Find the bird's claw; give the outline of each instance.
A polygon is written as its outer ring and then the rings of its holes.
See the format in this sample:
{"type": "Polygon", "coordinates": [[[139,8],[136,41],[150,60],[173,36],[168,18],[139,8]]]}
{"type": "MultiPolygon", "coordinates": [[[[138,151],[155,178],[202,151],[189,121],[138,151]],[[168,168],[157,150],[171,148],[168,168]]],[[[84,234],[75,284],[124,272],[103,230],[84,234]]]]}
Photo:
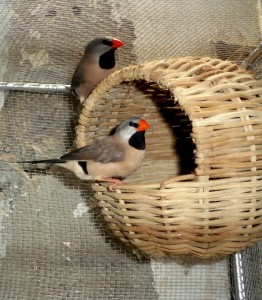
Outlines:
{"type": "Polygon", "coordinates": [[[119,185],[123,183],[122,181],[118,181],[120,182],[115,182],[108,185],[107,189],[109,190],[107,191],[114,192],[112,191],[116,190],[117,185],[119,185]]]}
{"type": "Polygon", "coordinates": [[[111,183],[107,186],[108,191],[112,191],[111,192],[115,190],[117,185],[119,185],[123,183],[123,181],[119,179],[113,178],[102,178],[97,181],[106,182],[107,182],[111,183]]]}

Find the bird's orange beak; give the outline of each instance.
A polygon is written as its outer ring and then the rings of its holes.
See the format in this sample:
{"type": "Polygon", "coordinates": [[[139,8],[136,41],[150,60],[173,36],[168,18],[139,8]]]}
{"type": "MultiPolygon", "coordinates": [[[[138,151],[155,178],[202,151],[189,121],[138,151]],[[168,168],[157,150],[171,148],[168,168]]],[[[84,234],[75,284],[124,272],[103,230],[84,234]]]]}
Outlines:
{"type": "Polygon", "coordinates": [[[121,40],[113,38],[112,41],[112,48],[115,48],[116,49],[124,45],[124,44],[121,40]]]}
{"type": "Polygon", "coordinates": [[[139,123],[139,125],[137,129],[137,131],[145,131],[150,128],[150,125],[143,119],[141,119],[139,123]]]}

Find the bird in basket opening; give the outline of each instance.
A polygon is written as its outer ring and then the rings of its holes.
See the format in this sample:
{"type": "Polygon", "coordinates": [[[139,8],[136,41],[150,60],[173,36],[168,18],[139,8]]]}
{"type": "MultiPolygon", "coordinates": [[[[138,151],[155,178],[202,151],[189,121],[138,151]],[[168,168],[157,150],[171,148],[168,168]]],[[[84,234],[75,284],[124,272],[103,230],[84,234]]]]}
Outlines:
{"type": "Polygon", "coordinates": [[[85,100],[91,93],[94,88],[104,79],[115,70],[116,63],[115,58],[115,50],[124,45],[124,43],[118,39],[111,37],[99,37],[90,41],[86,46],[84,54],[82,58],[78,64],[75,70],[71,80],[71,90],[74,95],[80,99],[81,105],[85,100]]]}
{"type": "Polygon", "coordinates": [[[110,183],[109,190],[113,189],[116,184],[121,184],[123,180],[137,170],[141,165],[144,158],[146,149],[145,132],[150,126],[147,121],[139,117],[132,117],[122,121],[115,131],[114,134],[96,139],[89,145],[75,150],[62,156],[57,159],[22,161],[18,163],[40,164],[38,163],[55,164],[70,170],[75,173],[76,176],[84,180],[92,180],[110,183]]]}

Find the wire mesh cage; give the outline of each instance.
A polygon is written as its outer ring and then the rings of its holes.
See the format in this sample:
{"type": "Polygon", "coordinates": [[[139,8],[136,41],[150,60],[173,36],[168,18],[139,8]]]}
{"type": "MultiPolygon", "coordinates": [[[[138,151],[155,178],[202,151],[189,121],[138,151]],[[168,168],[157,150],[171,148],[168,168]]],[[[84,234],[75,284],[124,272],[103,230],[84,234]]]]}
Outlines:
{"type": "MultiPolygon", "coordinates": [[[[72,174],[57,167],[23,168],[12,162],[26,160],[59,157],[73,147],[80,109],[78,101],[68,92],[70,79],[88,41],[94,37],[108,35],[117,37],[125,42],[125,46],[117,51],[118,68],[153,61],[185,56],[208,56],[241,64],[261,75],[261,57],[258,50],[254,52],[261,40],[261,0],[211,1],[198,0],[164,1],[77,0],[73,3],[61,0],[49,1],[2,0],[0,4],[1,29],[0,34],[0,121],[1,125],[0,200],[0,295],[1,299],[188,299],[258,299],[262,293],[261,258],[261,242],[228,258],[212,258],[203,260],[187,255],[176,255],[172,258],[154,259],[138,257],[110,234],[107,230],[90,184],[79,180],[72,174]]],[[[149,90],[155,90],[155,97],[167,101],[161,111],[166,115],[174,100],[167,90],[157,90],[153,84],[149,90]]],[[[191,123],[186,120],[182,136],[189,136],[192,130],[191,123]]],[[[168,164],[163,176],[174,175],[175,165],[168,164]]],[[[185,174],[195,167],[193,160],[184,162],[185,174]]],[[[178,120],[185,118],[179,107],[173,106],[178,120]]],[[[133,86],[127,84],[123,98],[133,93],[133,86]]],[[[192,157],[195,146],[189,143],[186,158],[192,157]]],[[[129,180],[137,184],[136,178],[140,177],[142,168],[129,180]]],[[[179,138],[179,127],[175,123],[171,126],[179,138]]],[[[143,85],[136,83],[135,89],[143,89],[143,85]]]]}

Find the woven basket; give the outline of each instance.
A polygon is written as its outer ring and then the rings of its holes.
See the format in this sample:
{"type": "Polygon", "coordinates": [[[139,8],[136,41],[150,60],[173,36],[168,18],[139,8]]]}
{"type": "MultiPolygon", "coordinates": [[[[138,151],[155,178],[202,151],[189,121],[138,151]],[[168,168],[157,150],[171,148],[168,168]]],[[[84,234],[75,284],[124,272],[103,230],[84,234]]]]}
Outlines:
{"type": "Polygon", "coordinates": [[[151,125],[151,129],[146,133],[147,147],[146,158],[141,168],[114,192],[108,191],[105,184],[93,184],[92,187],[105,219],[113,233],[124,242],[136,247],[152,257],[168,254],[184,254],[189,253],[204,258],[236,252],[262,239],[262,84],[249,72],[228,61],[224,61],[207,57],[185,57],[147,63],[128,67],[112,74],[98,86],[84,103],[77,130],[77,147],[85,146],[95,138],[106,135],[125,118],[136,115],[142,115],[151,125]]]}

